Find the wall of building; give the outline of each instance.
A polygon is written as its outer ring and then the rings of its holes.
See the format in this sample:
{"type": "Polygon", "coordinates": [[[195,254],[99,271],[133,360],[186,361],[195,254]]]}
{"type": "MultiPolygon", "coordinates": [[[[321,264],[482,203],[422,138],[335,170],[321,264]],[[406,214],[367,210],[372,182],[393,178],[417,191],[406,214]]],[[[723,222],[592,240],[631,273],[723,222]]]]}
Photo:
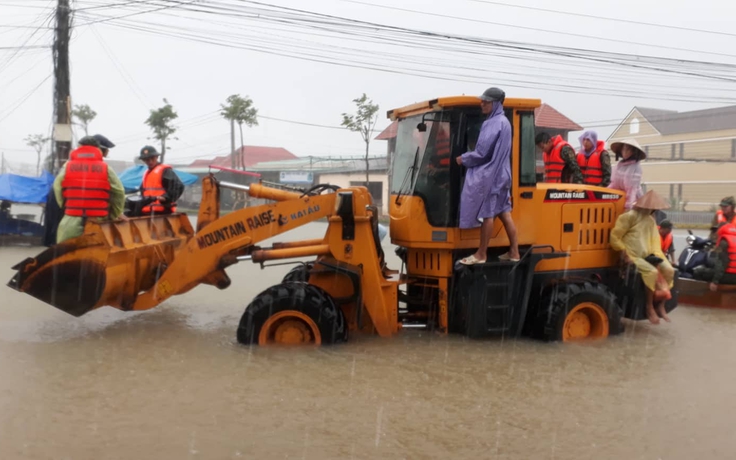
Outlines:
{"type": "MultiPolygon", "coordinates": [[[[363,183],[365,180],[365,172],[348,172],[344,173],[332,173],[319,175],[318,183],[327,183],[342,187],[350,187],[352,182],[358,182],[363,183]]],[[[382,215],[388,215],[389,191],[389,184],[387,172],[371,172],[369,176],[370,183],[381,182],[382,200],[380,208],[382,215]]]]}
{"type": "Polygon", "coordinates": [[[718,162],[668,161],[666,162],[642,162],[643,180],[647,190],[655,190],[664,197],[672,200],[672,204],[685,204],[685,211],[708,211],[724,197],[736,195],[736,162],[718,162]]]}
{"type": "Polygon", "coordinates": [[[635,138],[650,136],[659,136],[659,132],[636,110],[633,110],[620,124],[610,137],[610,139],[635,138]]]}
{"type": "Polygon", "coordinates": [[[736,161],[736,129],[665,135],[659,134],[641,115],[634,111],[611,136],[608,140],[609,145],[615,141],[630,138],[636,139],[647,151],[650,159],[663,160],[669,159],[682,160],[731,160],[736,161]],[[639,129],[637,133],[631,133],[631,122],[634,118],[639,120],[639,129]]]}

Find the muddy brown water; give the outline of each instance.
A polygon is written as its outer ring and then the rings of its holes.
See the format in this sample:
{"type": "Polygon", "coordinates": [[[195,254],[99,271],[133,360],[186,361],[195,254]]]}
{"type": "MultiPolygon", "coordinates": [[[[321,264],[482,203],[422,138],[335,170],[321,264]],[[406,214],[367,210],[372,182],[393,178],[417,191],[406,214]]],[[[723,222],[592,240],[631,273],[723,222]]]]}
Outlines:
{"type": "MultiPolygon", "coordinates": [[[[10,266],[41,249],[0,247],[0,459],[394,459],[442,458],[465,459],[732,459],[736,450],[736,312],[680,307],[672,315],[673,323],[656,327],[630,322],[624,335],[598,343],[581,345],[546,344],[525,339],[480,341],[409,330],[395,338],[353,337],[347,345],[303,350],[258,349],[241,346],[235,340],[235,329],[245,306],[258,292],[279,281],[289,267],[262,269],[248,262],[228,269],[234,284],[224,292],[205,285],[147,312],[125,313],[106,308],[76,319],[3,285],[12,275],[10,266]]],[[[324,224],[312,224],[294,238],[314,238],[324,232],[324,224]]],[[[391,246],[385,244],[391,266],[397,266],[391,246]]]]}

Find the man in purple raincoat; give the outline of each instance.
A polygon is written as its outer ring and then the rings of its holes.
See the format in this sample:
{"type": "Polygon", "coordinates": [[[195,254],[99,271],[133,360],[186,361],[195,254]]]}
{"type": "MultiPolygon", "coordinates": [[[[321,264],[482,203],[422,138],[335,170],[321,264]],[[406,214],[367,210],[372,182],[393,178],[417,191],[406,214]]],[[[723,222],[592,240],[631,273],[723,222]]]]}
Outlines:
{"type": "Polygon", "coordinates": [[[482,126],[475,149],[456,158],[457,163],[467,168],[464,185],[461,197],[459,226],[464,229],[477,227],[481,221],[480,246],[476,253],[461,260],[464,265],[486,263],[488,245],[492,232],[494,218],[498,216],[504,225],[510,244],[510,251],[498,258],[502,260],[519,261],[519,253],[516,228],[511,216],[511,207],[510,191],[512,183],[511,164],[512,133],[510,124],[504,113],[503,104],[505,93],[499,88],[489,88],[480,96],[482,113],[488,116],[482,126]]]}

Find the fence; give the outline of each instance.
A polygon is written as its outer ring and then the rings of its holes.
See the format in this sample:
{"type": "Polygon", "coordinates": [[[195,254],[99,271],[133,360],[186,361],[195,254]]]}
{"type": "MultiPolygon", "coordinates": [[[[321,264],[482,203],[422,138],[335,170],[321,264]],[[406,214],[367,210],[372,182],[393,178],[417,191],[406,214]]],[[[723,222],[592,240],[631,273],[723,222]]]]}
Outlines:
{"type": "Polygon", "coordinates": [[[714,180],[712,181],[676,181],[668,182],[664,181],[648,182],[642,184],[645,191],[654,190],[669,201],[671,208],[665,211],[667,218],[677,226],[681,227],[710,225],[715,213],[718,209],[721,199],[727,196],[736,196],[736,180],[714,180]]]}

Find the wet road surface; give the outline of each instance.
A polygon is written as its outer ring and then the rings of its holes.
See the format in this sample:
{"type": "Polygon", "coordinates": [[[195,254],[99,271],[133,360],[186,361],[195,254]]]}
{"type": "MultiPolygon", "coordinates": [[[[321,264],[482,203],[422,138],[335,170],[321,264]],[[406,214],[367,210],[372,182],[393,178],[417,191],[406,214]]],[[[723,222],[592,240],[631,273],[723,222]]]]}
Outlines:
{"type": "MultiPolygon", "coordinates": [[[[490,458],[513,459],[732,459],[736,450],[736,338],[736,312],[679,307],[672,315],[673,323],[659,326],[627,322],[624,335],[598,343],[581,345],[546,344],[526,339],[479,341],[408,330],[396,338],[353,337],[347,345],[304,350],[259,349],[242,346],[235,342],[235,330],[245,305],[259,292],[280,280],[290,266],[262,269],[248,262],[228,269],[234,284],[224,292],[205,285],[147,312],[123,313],[106,307],[77,319],[3,286],[12,274],[10,266],[41,248],[0,248],[0,371],[0,459],[237,459],[490,458]]],[[[292,237],[313,238],[321,235],[325,224],[312,224],[292,237]]],[[[391,266],[398,268],[391,246],[385,245],[391,266]]]]}

